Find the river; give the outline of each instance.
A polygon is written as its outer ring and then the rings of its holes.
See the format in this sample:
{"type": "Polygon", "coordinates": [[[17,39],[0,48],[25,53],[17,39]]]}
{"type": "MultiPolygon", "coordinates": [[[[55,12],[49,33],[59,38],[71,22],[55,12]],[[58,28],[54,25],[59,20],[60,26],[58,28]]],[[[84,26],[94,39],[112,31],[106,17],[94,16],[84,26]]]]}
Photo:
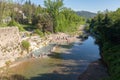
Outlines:
{"type": "Polygon", "coordinates": [[[24,78],[27,78],[27,80],[77,80],[79,75],[83,73],[87,68],[90,63],[99,59],[100,59],[99,51],[99,47],[94,43],[95,41],[95,39],[90,36],[89,35],[88,39],[84,40],[83,42],[79,41],[75,41],[73,44],[67,45],[61,45],[58,50],[58,51],[53,53],[53,54],[46,58],[34,59],[29,59],[10,69],[10,70],[12,77],[22,77],[22,80],[24,80],[24,78]]]}

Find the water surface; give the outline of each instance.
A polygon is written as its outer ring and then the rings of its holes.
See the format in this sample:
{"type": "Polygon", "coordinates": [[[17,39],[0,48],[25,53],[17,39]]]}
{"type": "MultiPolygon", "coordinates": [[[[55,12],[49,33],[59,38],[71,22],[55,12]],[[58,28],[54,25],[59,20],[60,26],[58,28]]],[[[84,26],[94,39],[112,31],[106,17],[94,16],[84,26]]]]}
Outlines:
{"type": "MultiPolygon", "coordinates": [[[[87,67],[90,63],[99,59],[100,58],[99,51],[99,47],[95,44],[94,43],[95,40],[90,36],[89,38],[81,43],[81,41],[76,41],[72,44],[68,45],[60,45],[60,48],[58,48],[57,52],[53,53],[53,54],[46,58],[30,59],[27,60],[23,62],[17,66],[11,69],[11,73],[14,75],[15,73],[17,76],[21,76],[26,78],[30,80],[77,80],[78,76],[85,71],[87,67]]],[[[37,52],[36,53],[37,55],[37,52]]]]}

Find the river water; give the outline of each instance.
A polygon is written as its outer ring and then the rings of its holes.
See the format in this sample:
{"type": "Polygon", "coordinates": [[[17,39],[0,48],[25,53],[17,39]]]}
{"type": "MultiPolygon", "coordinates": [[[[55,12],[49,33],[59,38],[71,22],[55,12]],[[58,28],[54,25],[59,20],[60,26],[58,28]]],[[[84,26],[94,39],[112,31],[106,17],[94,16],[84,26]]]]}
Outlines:
{"type": "Polygon", "coordinates": [[[82,42],[77,40],[73,44],[67,45],[60,45],[57,51],[55,52],[51,55],[48,56],[50,57],[44,58],[32,59],[28,59],[16,66],[12,68],[11,69],[10,71],[12,76],[20,77],[24,80],[24,78],[27,78],[27,80],[77,80],[79,75],[83,73],[87,68],[87,67],[90,63],[99,59],[100,58],[99,51],[99,47],[94,43],[95,39],[90,36],[86,40],[82,42]]]}

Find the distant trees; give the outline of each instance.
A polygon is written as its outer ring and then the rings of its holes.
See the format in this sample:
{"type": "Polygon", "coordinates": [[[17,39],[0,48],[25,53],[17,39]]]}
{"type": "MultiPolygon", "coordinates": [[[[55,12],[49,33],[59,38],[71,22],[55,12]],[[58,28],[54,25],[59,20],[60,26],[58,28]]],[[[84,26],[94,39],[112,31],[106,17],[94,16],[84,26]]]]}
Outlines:
{"type": "Polygon", "coordinates": [[[44,14],[39,14],[37,17],[37,23],[36,27],[42,31],[44,33],[48,31],[51,32],[53,32],[53,22],[51,16],[47,13],[42,13],[44,14]]]}

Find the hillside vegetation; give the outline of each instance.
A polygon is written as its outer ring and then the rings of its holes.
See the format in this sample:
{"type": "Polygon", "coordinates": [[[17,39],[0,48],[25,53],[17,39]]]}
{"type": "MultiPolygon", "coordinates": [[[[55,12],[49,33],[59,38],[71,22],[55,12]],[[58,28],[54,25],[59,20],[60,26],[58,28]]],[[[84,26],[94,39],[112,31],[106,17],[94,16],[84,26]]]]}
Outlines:
{"type": "Polygon", "coordinates": [[[24,28],[26,30],[30,30],[37,29],[41,31],[43,33],[49,32],[53,33],[60,32],[71,32],[76,31],[77,27],[81,26],[80,25],[80,24],[84,24],[85,22],[83,17],[77,15],[72,9],[65,7],[64,8],[63,0],[53,0],[55,1],[49,0],[44,0],[44,6],[46,7],[41,7],[41,5],[36,5],[30,2],[32,1],[28,0],[24,1],[26,2],[22,2],[22,0],[17,0],[15,3],[14,0],[3,0],[1,1],[0,2],[0,20],[0,27],[9,26],[18,26],[21,31],[25,31],[21,28],[24,28]]]}
{"type": "Polygon", "coordinates": [[[110,73],[110,78],[104,80],[119,80],[120,78],[120,73],[119,75],[120,71],[120,16],[119,18],[120,14],[120,7],[119,9],[113,12],[109,12],[109,11],[102,13],[98,13],[97,16],[92,19],[90,25],[90,29],[91,33],[95,36],[97,40],[96,42],[100,45],[101,49],[101,53],[103,60],[108,67],[109,75],[110,73]]]}

